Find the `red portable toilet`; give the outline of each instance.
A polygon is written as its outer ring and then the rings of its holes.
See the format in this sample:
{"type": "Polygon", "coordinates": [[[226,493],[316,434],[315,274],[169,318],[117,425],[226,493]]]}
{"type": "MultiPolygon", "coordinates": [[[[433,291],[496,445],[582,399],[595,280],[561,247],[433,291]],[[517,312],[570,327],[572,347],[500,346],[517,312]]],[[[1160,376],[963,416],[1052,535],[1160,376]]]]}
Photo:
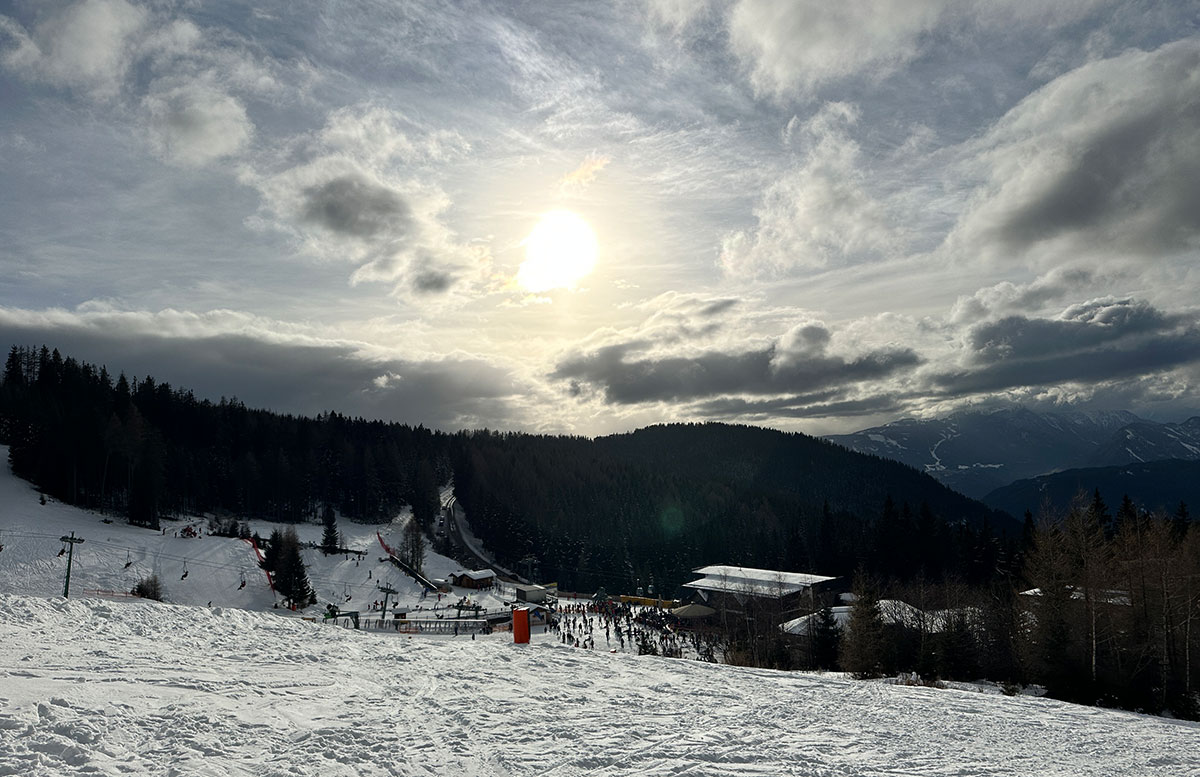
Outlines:
{"type": "Polygon", "coordinates": [[[518,608],[513,611],[513,635],[515,644],[528,644],[530,640],[529,611],[527,608],[518,608]]]}

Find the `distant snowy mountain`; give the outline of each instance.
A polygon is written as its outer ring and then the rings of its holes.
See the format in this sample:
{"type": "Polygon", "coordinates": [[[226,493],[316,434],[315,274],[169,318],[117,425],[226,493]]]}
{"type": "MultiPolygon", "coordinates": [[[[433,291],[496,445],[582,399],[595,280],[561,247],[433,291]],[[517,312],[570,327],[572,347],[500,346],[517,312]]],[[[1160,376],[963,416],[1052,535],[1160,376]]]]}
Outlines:
{"type": "Polygon", "coordinates": [[[1105,466],[1173,459],[1195,460],[1200,458],[1200,417],[1194,417],[1181,424],[1160,424],[1144,421],[1139,421],[1125,426],[1101,445],[1086,462],[1090,466],[1105,466]]]}
{"type": "Polygon", "coordinates": [[[905,419],[846,435],[836,435],[826,438],[853,450],[901,461],[928,473],[961,493],[977,498],[1016,480],[1075,467],[1095,467],[1165,459],[1200,459],[1200,416],[1179,424],[1162,424],[1145,420],[1129,412],[1038,412],[1018,407],[987,412],[971,411],[957,413],[943,419],[905,419]]]}

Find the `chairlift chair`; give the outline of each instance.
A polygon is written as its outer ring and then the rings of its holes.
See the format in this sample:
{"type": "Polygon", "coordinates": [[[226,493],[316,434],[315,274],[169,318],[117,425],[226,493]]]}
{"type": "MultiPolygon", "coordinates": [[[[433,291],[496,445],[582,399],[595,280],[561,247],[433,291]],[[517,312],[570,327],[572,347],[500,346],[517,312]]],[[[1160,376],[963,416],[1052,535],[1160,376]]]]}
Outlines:
{"type": "Polygon", "coordinates": [[[180,579],[183,580],[187,578],[189,573],[187,568],[186,559],[184,562],[184,566],[182,575],[180,579]]]}

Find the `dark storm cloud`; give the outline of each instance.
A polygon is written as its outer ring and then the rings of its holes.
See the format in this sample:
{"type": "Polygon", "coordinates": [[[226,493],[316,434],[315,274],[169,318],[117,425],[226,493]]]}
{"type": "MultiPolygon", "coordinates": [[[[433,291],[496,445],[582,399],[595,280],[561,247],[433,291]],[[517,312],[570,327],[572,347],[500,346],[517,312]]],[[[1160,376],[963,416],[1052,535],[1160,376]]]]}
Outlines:
{"type": "Polygon", "coordinates": [[[1013,359],[1033,359],[1076,352],[1137,335],[1165,330],[1173,325],[1174,317],[1168,317],[1145,302],[1129,300],[1098,300],[1070,307],[1061,319],[1047,319],[1010,316],[973,327],[967,335],[973,361],[984,363],[1013,359]]]}
{"type": "Polygon", "coordinates": [[[333,410],[347,414],[453,430],[463,425],[481,425],[480,418],[495,426],[511,416],[506,398],[518,392],[511,375],[487,362],[466,357],[434,361],[370,360],[358,355],[352,345],[337,343],[276,342],[239,334],[223,334],[194,337],[162,336],[104,328],[52,325],[22,326],[0,318],[0,343],[55,347],[64,355],[106,366],[111,374],[146,377],[194,391],[200,398],[236,397],[248,406],[308,415],[333,410]]]}
{"type": "Polygon", "coordinates": [[[395,236],[408,234],[413,228],[413,219],[411,209],[401,196],[391,189],[370,181],[360,175],[344,175],[317,186],[310,187],[303,192],[304,203],[302,213],[303,220],[343,235],[367,239],[382,234],[395,236]]]}
{"type": "Polygon", "coordinates": [[[1144,302],[1106,299],[1088,302],[1068,308],[1060,319],[1044,319],[1013,316],[974,327],[967,336],[967,369],[933,375],[932,384],[937,390],[953,395],[978,393],[1024,387],[1051,386],[1067,383],[1089,384],[1159,373],[1200,360],[1200,330],[1193,317],[1165,314],[1144,302]]]}
{"type": "Polygon", "coordinates": [[[414,290],[420,293],[438,293],[447,291],[453,283],[453,277],[446,273],[434,271],[422,271],[413,278],[412,285],[414,290]]]}
{"type": "Polygon", "coordinates": [[[645,344],[632,342],[612,345],[567,357],[558,364],[553,377],[592,385],[603,390],[606,401],[619,404],[674,400],[690,400],[731,394],[776,394],[806,392],[888,376],[919,364],[921,360],[915,352],[906,348],[881,350],[850,359],[841,356],[813,353],[796,356],[787,355],[777,346],[737,353],[707,352],[696,356],[631,359],[628,355],[645,344]]]}
{"type": "Polygon", "coordinates": [[[1185,333],[1164,335],[1126,344],[1096,348],[1076,353],[1003,361],[976,370],[936,375],[933,381],[935,387],[950,395],[970,394],[1022,387],[1051,386],[1067,383],[1091,384],[1118,378],[1136,377],[1172,369],[1200,359],[1200,333],[1193,330],[1185,333]]]}

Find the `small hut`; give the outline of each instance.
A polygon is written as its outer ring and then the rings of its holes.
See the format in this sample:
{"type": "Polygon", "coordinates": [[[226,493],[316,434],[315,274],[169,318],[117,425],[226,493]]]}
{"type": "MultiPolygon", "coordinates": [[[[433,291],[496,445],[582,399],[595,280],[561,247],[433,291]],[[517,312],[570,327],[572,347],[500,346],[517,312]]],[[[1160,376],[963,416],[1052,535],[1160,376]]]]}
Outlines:
{"type": "Polygon", "coordinates": [[[450,583],[455,586],[476,589],[483,589],[492,587],[495,582],[495,573],[490,569],[485,569],[481,570],[458,570],[450,575],[450,583]]]}

